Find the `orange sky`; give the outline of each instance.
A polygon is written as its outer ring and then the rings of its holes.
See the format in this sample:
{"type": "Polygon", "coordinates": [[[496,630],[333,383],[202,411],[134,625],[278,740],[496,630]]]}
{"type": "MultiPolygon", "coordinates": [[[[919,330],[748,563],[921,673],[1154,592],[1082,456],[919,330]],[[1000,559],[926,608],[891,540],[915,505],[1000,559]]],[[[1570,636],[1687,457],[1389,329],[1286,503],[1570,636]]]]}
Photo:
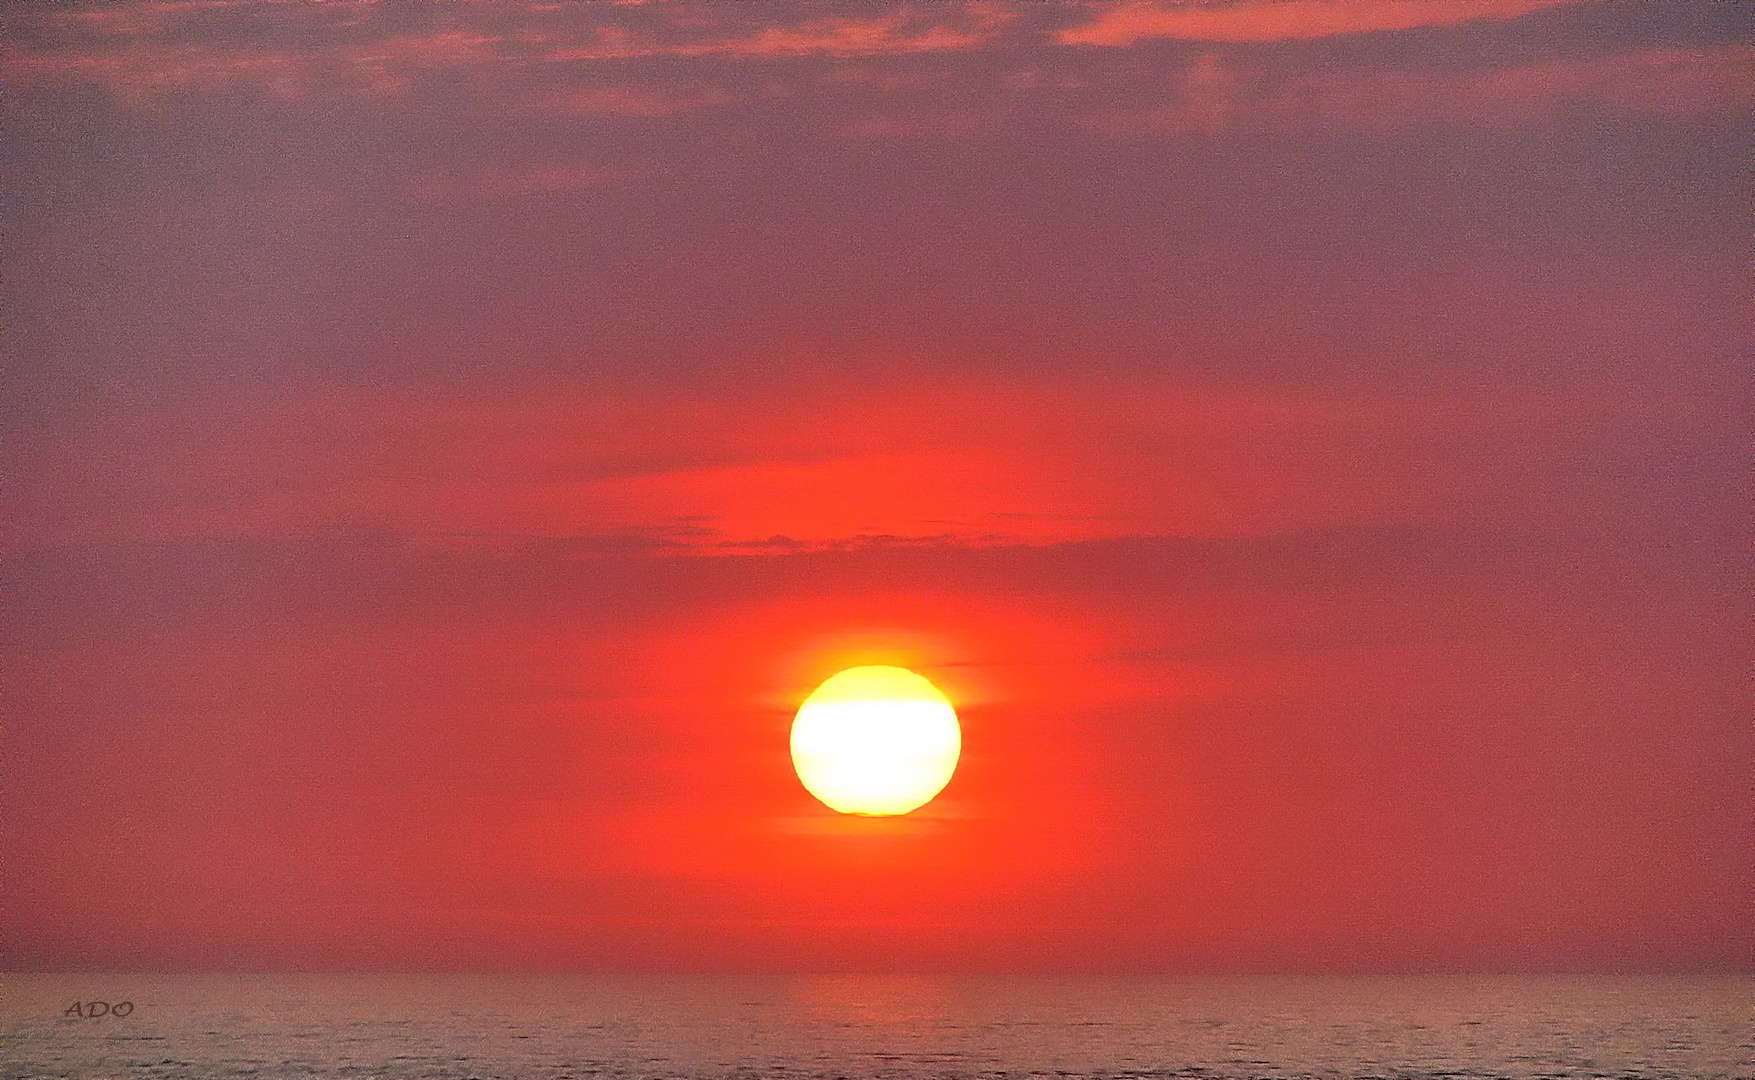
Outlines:
{"type": "Polygon", "coordinates": [[[8,20],[6,318],[5,713],[0,733],[0,963],[12,966],[1089,970],[1748,969],[1744,898],[1751,846],[1744,534],[1748,17],[1734,5],[1522,0],[972,3],[340,4],[128,0],[34,8],[8,20]],[[785,750],[791,710],[828,673],[858,663],[899,663],[927,674],[959,703],[965,756],[941,797],[905,819],[838,818],[798,785],[785,750]]]}

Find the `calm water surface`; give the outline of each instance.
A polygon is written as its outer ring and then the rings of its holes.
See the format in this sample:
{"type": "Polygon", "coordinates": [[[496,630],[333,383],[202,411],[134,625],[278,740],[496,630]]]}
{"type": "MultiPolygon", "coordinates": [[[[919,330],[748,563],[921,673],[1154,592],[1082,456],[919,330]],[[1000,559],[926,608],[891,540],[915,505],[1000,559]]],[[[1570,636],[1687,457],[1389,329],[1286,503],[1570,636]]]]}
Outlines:
{"type": "Polygon", "coordinates": [[[856,977],[690,978],[589,977],[0,975],[0,1073],[7,1077],[505,1078],[620,1077],[1144,1077],[1755,1077],[1754,981],[1742,979],[1431,978],[1359,979],[1044,979],[856,977]],[[126,1017],[73,1018],[65,1009],[91,1000],[134,1004],[126,1017]]]}

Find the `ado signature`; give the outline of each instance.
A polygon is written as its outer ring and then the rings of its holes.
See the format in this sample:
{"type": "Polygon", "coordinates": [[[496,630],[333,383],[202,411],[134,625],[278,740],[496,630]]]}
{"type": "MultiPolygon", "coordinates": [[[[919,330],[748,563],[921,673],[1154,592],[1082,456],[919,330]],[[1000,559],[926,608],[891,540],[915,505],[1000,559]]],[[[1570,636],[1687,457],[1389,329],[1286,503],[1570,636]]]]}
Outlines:
{"type": "Polygon", "coordinates": [[[63,1011],[63,1016],[85,1019],[91,1019],[105,1016],[126,1017],[132,1013],[134,1006],[131,1001],[124,1001],[113,1004],[102,1001],[94,1001],[82,1002],[76,1001],[63,1011]]]}

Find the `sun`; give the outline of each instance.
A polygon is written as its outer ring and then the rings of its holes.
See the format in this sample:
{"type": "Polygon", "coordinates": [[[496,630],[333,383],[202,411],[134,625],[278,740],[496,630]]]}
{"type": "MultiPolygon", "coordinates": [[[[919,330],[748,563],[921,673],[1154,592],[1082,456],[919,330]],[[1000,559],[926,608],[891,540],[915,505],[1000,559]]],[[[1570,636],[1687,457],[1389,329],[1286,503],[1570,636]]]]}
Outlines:
{"type": "Polygon", "coordinates": [[[906,814],[932,800],[950,781],[961,753],[961,732],[951,701],[927,679],[907,669],[887,665],[848,668],[825,681],[800,705],[791,729],[790,746],[794,766],[804,787],[824,804],[841,813],[867,815],[906,814]]]}

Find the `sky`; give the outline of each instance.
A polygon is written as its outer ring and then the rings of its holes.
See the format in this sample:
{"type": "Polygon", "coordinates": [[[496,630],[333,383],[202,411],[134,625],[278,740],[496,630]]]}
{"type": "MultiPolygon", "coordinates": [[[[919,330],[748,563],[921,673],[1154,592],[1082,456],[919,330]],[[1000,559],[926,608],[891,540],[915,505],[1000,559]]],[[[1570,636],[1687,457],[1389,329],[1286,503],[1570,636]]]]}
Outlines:
{"type": "Polygon", "coordinates": [[[848,0],[843,3],[127,0],[8,6],[4,33],[3,610],[0,626],[0,963],[10,968],[1103,971],[1750,970],[1747,884],[1755,871],[1747,556],[1747,162],[1755,72],[1748,7],[1708,0],[848,0]],[[946,689],[963,717],[963,760],[939,799],[899,819],[837,816],[798,784],[785,749],[793,709],[822,678],[858,662],[907,665],[946,689]]]}

